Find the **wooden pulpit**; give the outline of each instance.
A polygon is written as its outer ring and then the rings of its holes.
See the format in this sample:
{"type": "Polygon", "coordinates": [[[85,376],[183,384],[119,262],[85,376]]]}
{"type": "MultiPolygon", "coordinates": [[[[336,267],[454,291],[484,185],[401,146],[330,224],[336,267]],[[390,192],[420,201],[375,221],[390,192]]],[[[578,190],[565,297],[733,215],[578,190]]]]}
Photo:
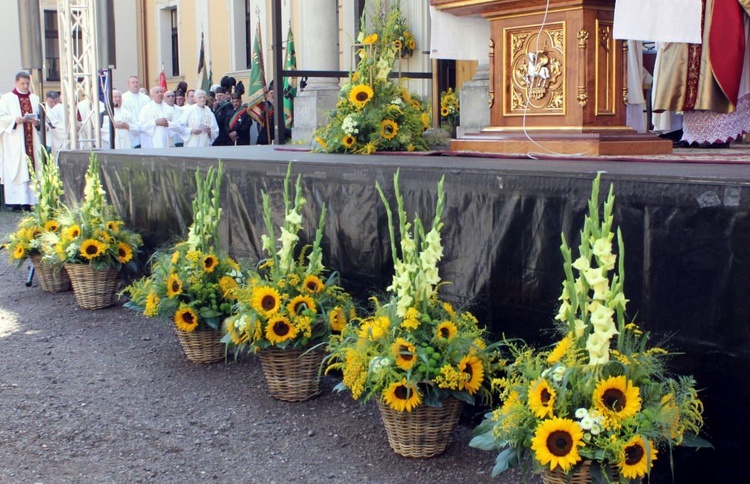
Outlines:
{"type": "Polygon", "coordinates": [[[565,154],[608,155],[672,153],[672,143],[651,134],[638,134],[626,125],[627,94],[627,43],[612,38],[615,0],[431,0],[431,4],[440,10],[456,15],[481,15],[490,21],[491,29],[489,63],[490,78],[489,83],[490,125],[478,133],[465,135],[451,142],[451,150],[464,151],[529,153],[546,151],[565,154]]]}

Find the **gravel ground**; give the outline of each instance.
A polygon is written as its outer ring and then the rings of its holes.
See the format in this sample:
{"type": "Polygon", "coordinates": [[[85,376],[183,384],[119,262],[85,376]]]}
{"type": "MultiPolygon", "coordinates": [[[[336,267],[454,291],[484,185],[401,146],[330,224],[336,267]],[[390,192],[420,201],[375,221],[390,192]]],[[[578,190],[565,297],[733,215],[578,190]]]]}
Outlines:
{"type": "MultiPolygon", "coordinates": [[[[212,482],[473,483],[521,483],[520,473],[507,473],[496,479],[489,478],[495,454],[467,447],[477,417],[465,411],[446,454],[425,460],[401,458],[391,450],[374,401],[362,406],[346,395],[331,392],[338,380],[325,376],[321,395],[307,402],[293,404],[275,400],[267,394],[258,360],[249,356],[227,364],[197,365],[187,361],[169,324],[144,318],[119,306],[93,312],[79,309],[71,292],[54,294],[42,292],[36,280],[31,288],[26,288],[27,265],[20,270],[8,264],[6,252],[0,252],[0,357],[0,482],[54,483],[59,482],[212,482]]],[[[0,240],[4,239],[20,218],[18,214],[0,211],[0,240]]]]}

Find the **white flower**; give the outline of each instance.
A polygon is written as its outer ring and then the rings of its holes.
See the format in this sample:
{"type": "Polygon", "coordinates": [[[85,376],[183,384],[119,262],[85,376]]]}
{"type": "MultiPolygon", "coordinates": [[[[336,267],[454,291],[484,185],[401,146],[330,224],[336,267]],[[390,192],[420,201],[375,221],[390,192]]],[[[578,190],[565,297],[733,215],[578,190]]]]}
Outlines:
{"type": "Polygon", "coordinates": [[[286,216],[285,220],[289,223],[295,225],[299,225],[302,223],[302,219],[301,215],[296,212],[296,210],[291,210],[286,216]]]}
{"type": "Polygon", "coordinates": [[[590,264],[589,259],[584,257],[585,256],[581,256],[573,262],[572,267],[576,268],[578,271],[582,272],[587,270],[590,268],[590,264]]]}
{"type": "Polygon", "coordinates": [[[600,433],[602,429],[600,425],[596,423],[593,423],[590,430],[593,435],[597,435],[600,433]]]}
{"type": "Polygon", "coordinates": [[[612,254],[612,246],[611,241],[607,238],[601,238],[594,241],[592,245],[592,250],[594,254],[598,257],[605,255],[612,254]]]}
{"type": "Polygon", "coordinates": [[[592,312],[590,320],[594,330],[604,338],[609,339],[616,334],[618,334],[613,320],[614,310],[596,302],[592,304],[592,312]]]}
{"type": "Polygon", "coordinates": [[[602,266],[607,270],[613,270],[615,266],[617,256],[613,254],[604,254],[599,256],[599,260],[602,266]]]}
{"type": "Polygon", "coordinates": [[[268,235],[264,234],[261,237],[262,245],[262,249],[270,253],[274,248],[274,245],[272,240],[268,235]]]}
{"type": "Polygon", "coordinates": [[[566,368],[564,366],[560,365],[555,368],[552,373],[552,379],[558,383],[562,382],[566,372],[566,368]]]}
{"type": "Polygon", "coordinates": [[[609,340],[604,338],[598,333],[595,332],[590,334],[586,343],[586,349],[589,353],[589,365],[604,364],[609,362],[609,340]]]}
{"type": "Polygon", "coordinates": [[[577,419],[581,419],[588,416],[589,414],[587,409],[582,407],[578,408],[575,412],[575,416],[577,419]]]}
{"type": "Polygon", "coordinates": [[[403,252],[404,254],[413,252],[415,249],[415,245],[413,239],[405,235],[401,241],[402,254],[403,252]]]}
{"type": "Polygon", "coordinates": [[[563,321],[567,319],[567,314],[571,307],[568,300],[566,299],[567,300],[563,300],[563,302],[560,307],[559,311],[556,317],[555,318],[556,320],[563,321]]]}
{"type": "Polygon", "coordinates": [[[376,357],[372,358],[369,364],[369,369],[371,373],[378,374],[384,370],[385,370],[391,366],[391,362],[389,358],[376,356],[376,357]]]}
{"type": "Polygon", "coordinates": [[[591,418],[587,416],[582,418],[579,424],[584,430],[590,430],[594,424],[593,419],[591,419],[591,418]]]}
{"type": "Polygon", "coordinates": [[[584,334],[586,326],[586,324],[581,320],[576,318],[574,331],[575,333],[575,337],[577,338],[581,338],[584,334]]]}

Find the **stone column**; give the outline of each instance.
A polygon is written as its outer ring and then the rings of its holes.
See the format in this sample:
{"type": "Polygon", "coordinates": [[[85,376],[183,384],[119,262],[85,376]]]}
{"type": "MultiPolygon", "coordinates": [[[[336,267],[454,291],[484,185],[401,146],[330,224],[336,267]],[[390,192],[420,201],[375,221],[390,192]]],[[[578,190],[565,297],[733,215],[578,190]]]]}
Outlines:
{"type": "MultiPolygon", "coordinates": [[[[305,0],[299,2],[300,33],[295,41],[298,57],[298,68],[302,70],[320,70],[335,71],[339,70],[338,17],[335,0],[305,0]]],[[[340,87],[338,78],[309,78],[305,90],[299,93],[295,99],[295,120],[292,137],[295,142],[309,142],[318,128],[326,125],[328,121],[328,112],[335,108],[340,87]]]]}
{"type": "Polygon", "coordinates": [[[466,82],[461,88],[459,93],[460,111],[460,120],[459,125],[456,130],[456,134],[459,138],[468,133],[477,133],[490,124],[489,92],[489,65],[487,61],[479,64],[477,71],[471,81],[466,82]]]}

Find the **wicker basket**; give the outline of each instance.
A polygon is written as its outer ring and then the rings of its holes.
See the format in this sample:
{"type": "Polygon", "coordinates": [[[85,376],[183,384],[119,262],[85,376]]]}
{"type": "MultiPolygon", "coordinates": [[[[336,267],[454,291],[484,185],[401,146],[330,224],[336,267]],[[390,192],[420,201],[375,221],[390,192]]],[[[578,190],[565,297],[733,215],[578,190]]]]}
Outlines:
{"type": "Polygon", "coordinates": [[[611,464],[607,464],[602,468],[606,470],[608,476],[603,476],[601,472],[597,469],[591,469],[599,466],[590,460],[584,460],[573,468],[570,472],[566,473],[558,467],[553,472],[546,468],[542,474],[542,480],[544,484],[591,484],[595,483],[600,484],[608,483],[615,484],[619,483],[619,478],[615,467],[611,464]]]}
{"type": "Polygon", "coordinates": [[[450,443],[453,431],[458,422],[462,407],[462,402],[451,397],[443,401],[442,407],[431,407],[423,404],[410,412],[402,412],[392,409],[378,397],[378,405],[382,420],[385,426],[390,446],[396,453],[405,457],[418,458],[428,458],[443,453],[450,443]]]}
{"type": "Polygon", "coordinates": [[[52,293],[69,291],[72,289],[70,280],[67,271],[61,266],[56,266],[48,264],[42,262],[42,255],[33,255],[30,258],[39,281],[41,289],[46,292],[52,292],[52,293]]]}
{"type": "Polygon", "coordinates": [[[224,356],[224,345],[220,342],[221,338],[221,332],[216,330],[197,330],[190,332],[186,332],[175,328],[180,343],[188,360],[195,363],[206,364],[220,361],[224,356]]]}
{"type": "Polygon", "coordinates": [[[94,310],[108,307],[114,304],[117,300],[118,278],[117,280],[118,271],[113,268],[101,270],[95,270],[88,264],[65,264],[65,268],[69,276],[78,305],[84,309],[94,310]]]}
{"type": "Polygon", "coordinates": [[[260,351],[259,356],[262,368],[270,394],[277,399],[292,402],[299,402],[307,400],[321,393],[320,386],[320,376],[319,371],[324,355],[323,350],[314,350],[307,352],[300,350],[284,350],[276,348],[267,348],[260,351]]]}

